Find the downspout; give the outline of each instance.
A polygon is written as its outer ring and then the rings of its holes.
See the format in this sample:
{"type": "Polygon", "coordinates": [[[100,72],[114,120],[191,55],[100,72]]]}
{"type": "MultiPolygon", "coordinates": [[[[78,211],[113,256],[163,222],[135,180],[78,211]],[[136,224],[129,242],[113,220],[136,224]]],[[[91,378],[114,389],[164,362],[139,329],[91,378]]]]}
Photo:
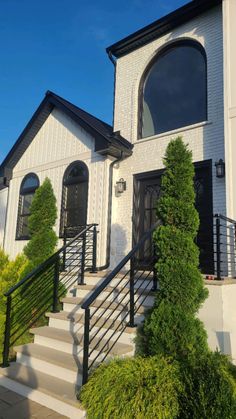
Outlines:
{"type": "Polygon", "coordinates": [[[115,164],[121,161],[124,157],[123,158],[124,153],[122,150],[119,157],[110,164],[109,169],[109,178],[108,199],[108,207],[107,228],[107,239],[106,244],[107,242],[106,251],[106,264],[97,268],[98,271],[105,270],[109,267],[110,263],[110,259],[111,239],[111,231],[112,211],[112,202],[113,182],[113,168],[115,164]]]}
{"type": "MultiPolygon", "coordinates": [[[[113,168],[116,163],[120,162],[123,158],[123,152],[120,152],[120,157],[119,157],[110,164],[109,171],[109,178],[108,199],[108,213],[107,226],[106,257],[106,264],[97,268],[99,271],[104,270],[108,268],[110,264],[110,260],[111,238],[111,231],[112,209],[112,202],[113,180],[113,168]]],[[[112,55],[111,51],[107,51],[110,60],[114,66],[114,71],[115,71],[114,75],[113,96],[113,118],[112,124],[113,128],[114,126],[115,101],[116,79],[116,61],[112,55]]]]}

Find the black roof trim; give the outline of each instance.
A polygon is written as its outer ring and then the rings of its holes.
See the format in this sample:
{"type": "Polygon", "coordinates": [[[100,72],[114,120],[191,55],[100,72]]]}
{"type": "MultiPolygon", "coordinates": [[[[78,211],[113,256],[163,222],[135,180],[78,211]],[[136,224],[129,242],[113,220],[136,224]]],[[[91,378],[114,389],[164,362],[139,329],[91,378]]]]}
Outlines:
{"type": "Polygon", "coordinates": [[[108,54],[111,54],[117,58],[125,55],[143,46],[169,32],[175,28],[186,22],[210,9],[215,6],[219,5],[223,0],[192,0],[192,1],[145,27],[128,36],[108,47],[106,50],[108,54]]]}
{"type": "Polygon", "coordinates": [[[12,170],[27,148],[52,111],[54,107],[60,109],[74,120],[84,129],[92,135],[95,139],[95,151],[103,155],[110,155],[116,157],[120,156],[120,152],[127,156],[132,154],[133,145],[119,134],[119,132],[113,132],[113,128],[108,124],[104,122],[66,100],[50,91],[47,91],[45,97],[34,114],[14,145],[0,166],[0,176],[10,179],[12,174],[12,170]]]}

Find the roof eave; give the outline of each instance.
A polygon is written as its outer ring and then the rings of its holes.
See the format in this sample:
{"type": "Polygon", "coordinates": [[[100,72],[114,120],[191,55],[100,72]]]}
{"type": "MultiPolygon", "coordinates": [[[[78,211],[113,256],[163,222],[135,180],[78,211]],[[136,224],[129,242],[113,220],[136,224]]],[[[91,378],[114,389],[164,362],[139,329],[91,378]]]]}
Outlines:
{"type": "Polygon", "coordinates": [[[107,53],[119,58],[135,50],[140,47],[145,45],[152,41],[169,32],[175,28],[210,9],[222,3],[222,0],[192,0],[192,1],[183,6],[167,15],[161,18],[149,25],[141,29],[117,42],[110,46],[106,49],[107,53]]]}

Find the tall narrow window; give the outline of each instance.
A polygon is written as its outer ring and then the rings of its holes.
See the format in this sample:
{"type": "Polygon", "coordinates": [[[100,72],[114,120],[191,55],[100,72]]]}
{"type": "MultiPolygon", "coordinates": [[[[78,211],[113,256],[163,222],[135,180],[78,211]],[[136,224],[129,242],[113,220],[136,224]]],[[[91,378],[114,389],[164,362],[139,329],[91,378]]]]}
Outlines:
{"type": "Polygon", "coordinates": [[[36,174],[30,173],[24,178],[21,184],[20,191],[19,201],[18,214],[17,226],[16,237],[18,239],[26,240],[30,238],[30,235],[28,225],[28,221],[30,213],[30,208],[33,198],[34,194],[36,190],[39,186],[39,180],[36,174]]]}
{"type": "Polygon", "coordinates": [[[151,64],[146,72],[142,82],[140,110],[140,118],[139,137],[144,138],[207,120],[207,77],[206,56],[204,48],[198,42],[185,40],[179,41],[163,49],[151,64]]]}
{"type": "Polygon", "coordinates": [[[62,205],[61,224],[61,235],[63,235],[65,228],[72,230],[80,226],[84,226],[87,221],[87,210],[88,188],[88,170],[86,164],[80,161],[71,164],[67,169],[64,176],[63,181],[62,205]]]}

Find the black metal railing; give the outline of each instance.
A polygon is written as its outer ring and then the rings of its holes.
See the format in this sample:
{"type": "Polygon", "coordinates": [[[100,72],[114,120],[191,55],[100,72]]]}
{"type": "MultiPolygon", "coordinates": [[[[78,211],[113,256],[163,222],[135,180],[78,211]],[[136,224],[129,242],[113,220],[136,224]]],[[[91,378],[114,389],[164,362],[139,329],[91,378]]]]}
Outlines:
{"type": "Polygon", "coordinates": [[[6,317],[3,350],[3,367],[9,366],[10,352],[14,345],[24,343],[29,338],[28,331],[33,326],[41,325],[45,320],[45,313],[50,310],[54,312],[58,312],[60,308],[60,299],[75,283],[84,284],[84,273],[86,269],[96,273],[97,224],[91,224],[80,229],[80,232],[64,244],[59,250],[43,263],[23,278],[23,279],[4,294],[6,298],[6,317]]]}
{"type": "Polygon", "coordinates": [[[157,223],[147,232],[139,242],[122,260],[118,265],[84,302],[81,308],[85,310],[84,317],[83,365],[83,385],[87,382],[89,372],[96,364],[104,361],[124,331],[127,326],[131,327],[135,327],[135,315],[148,297],[152,292],[157,290],[157,276],[155,272],[155,262],[156,258],[151,238],[153,231],[156,229],[157,223]],[[142,261],[140,269],[140,250],[143,249],[142,256],[142,261]],[[145,254],[146,256],[146,265],[145,262],[145,254]],[[148,247],[145,245],[149,243],[148,247]],[[105,290],[105,297],[103,293],[105,290]]]}
{"type": "MultiPolygon", "coordinates": [[[[81,276],[82,280],[81,281],[83,285],[84,279],[84,272],[89,269],[92,274],[97,272],[96,260],[97,262],[97,236],[98,232],[96,223],[91,226],[93,227],[83,233],[84,226],[81,225],[76,227],[65,227],[64,231],[63,242],[63,269],[67,268],[66,263],[67,259],[71,261],[71,266],[73,266],[73,258],[75,243],[80,243],[83,239],[82,248],[82,255],[85,259],[82,264],[84,268],[81,276]],[[85,244],[86,246],[86,253],[85,250],[85,244]],[[72,241],[73,238],[76,241],[72,241]]],[[[85,226],[89,227],[90,225],[85,226]]],[[[76,259],[75,262],[76,265],[76,259]]]]}
{"type": "Polygon", "coordinates": [[[215,275],[218,280],[222,280],[225,276],[230,277],[236,277],[236,221],[225,216],[221,214],[215,214],[214,217],[214,257],[215,275]]]}

